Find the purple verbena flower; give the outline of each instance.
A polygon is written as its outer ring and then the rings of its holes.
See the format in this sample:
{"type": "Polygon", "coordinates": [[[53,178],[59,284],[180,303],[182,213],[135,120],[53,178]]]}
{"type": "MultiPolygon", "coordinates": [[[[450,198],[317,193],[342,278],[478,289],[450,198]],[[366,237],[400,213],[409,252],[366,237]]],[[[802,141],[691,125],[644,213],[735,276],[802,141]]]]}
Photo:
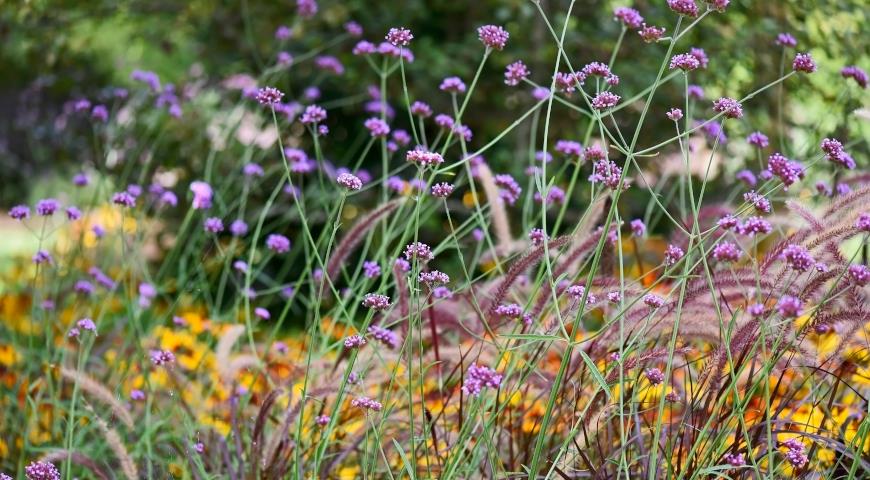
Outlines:
{"type": "Polygon", "coordinates": [[[416,259],[418,262],[425,263],[435,258],[431,249],[427,244],[419,242],[415,242],[406,246],[404,253],[406,260],[410,262],[416,259]]]}
{"type": "Polygon", "coordinates": [[[627,7],[618,7],[613,11],[614,19],[622,23],[626,28],[634,30],[638,29],[643,25],[644,19],[637,10],[627,7]]]}
{"type": "Polygon", "coordinates": [[[866,89],[868,86],[868,73],[856,65],[849,65],[851,66],[846,66],[841,69],[841,73],[842,77],[847,79],[852,78],[862,89],[866,89]]]}
{"type": "Polygon", "coordinates": [[[665,305],[666,301],[661,297],[657,295],[653,294],[646,294],[643,298],[643,303],[649,307],[653,309],[661,308],[665,305]]]}
{"type": "Polygon", "coordinates": [[[230,225],[230,231],[232,235],[238,237],[242,237],[246,235],[248,231],[248,225],[244,221],[240,219],[235,219],[230,225]]]}
{"type": "Polygon", "coordinates": [[[363,266],[363,270],[365,278],[375,278],[381,275],[381,269],[377,262],[373,261],[364,261],[363,266]]]}
{"type": "Polygon", "coordinates": [[[684,255],[684,251],[679,247],[669,243],[665,251],[664,262],[666,266],[672,266],[676,264],[684,255]]]}
{"type": "Polygon", "coordinates": [[[280,234],[269,234],[265,242],[267,247],[274,252],[279,254],[288,252],[291,247],[291,242],[287,237],[280,234]]]}
{"type": "Polygon", "coordinates": [[[592,100],[591,104],[594,109],[599,110],[606,110],[616,106],[619,101],[621,97],[620,96],[608,91],[604,91],[598,93],[592,100]]]}
{"type": "Polygon", "coordinates": [[[743,112],[741,104],[735,99],[726,97],[722,97],[714,101],[713,108],[717,113],[724,113],[724,117],[738,119],[743,117],[743,112]]]}
{"type": "Polygon", "coordinates": [[[414,37],[410,30],[402,27],[396,28],[391,28],[385,37],[387,41],[391,44],[395,46],[405,46],[409,45],[411,41],[414,37]]]}
{"type": "Polygon", "coordinates": [[[770,213],[772,209],[770,201],[764,196],[753,191],[748,192],[744,193],[743,197],[746,202],[750,204],[758,211],[764,213],[770,213]]]}
{"type": "Polygon", "coordinates": [[[207,232],[216,234],[221,232],[224,230],[224,226],[222,220],[216,217],[208,217],[204,222],[204,230],[207,232]]]}
{"type": "Polygon", "coordinates": [[[271,106],[280,102],[284,95],[281,91],[276,88],[272,87],[263,87],[258,90],[255,97],[256,101],[263,105],[267,105],[271,106]]]}
{"type": "Polygon", "coordinates": [[[503,376],[489,367],[472,364],[466,371],[464,380],[462,390],[466,395],[475,396],[479,396],[483,388],[492,388],[496,389],[500,386],[503,376]]]}
{"type": "Polygon", "coordinates": [[[777,309],[780,315],[787,318],[792,318],[801,316],[803,304],[801,300],[796,297],[788,295],[783,295],[780,299],[777,305],[777,309]]]}
{"type": "Polygon", "coordinates": [[[713,248],[712,257],[716,260],[724,263],[735,262],[739,260],[741,255],[741,252],[738,246],[733,243],[725,241],[718,244],[713,248]]]}
{"type": "Polygon", "coordinates": [[[21,221],[30,217],[30,208],[25,205],[16,205],[9,210],[9,216],[14,219],[21,221]]]}
{"type": "Polygon", "coordinates": [[[644,375],[650,383],[652,385],[658,385],[664,382],[665,378],[664,373],[658,368],[654,368],[645,369],[644,375]]]}
{"type": "Polygon", "coordinates": [[[667,0],[668,5],[670,9],[679,14],[690,17],[697,17],[699,13],[699,9],[697,5],[694,0],[667,0]]]}
{"type": "Polygon", "coordinates": [[[477,30],[480,41],[489,48],[500,50],[504,48],[509,38],[509,34],[503,27],[494,25],[485,25],[478,28],[477,30]]]}
{"type": "Polygon", "coordinates": [[[686,72],[694,70],[700,67],[700,62],[696,57],[689,53],[682,54],[678,54],[672,57],[669,66],[670,69],[680,69],[686,72]]]}
{"type": "Polygon", "coordinates": [[[175,362],[175,357],[173,353],[168,350],[150,350],[150,357],[151,361],[154,366],[162,366],[170,364],[175,362]]]}
{"type": "Polygon", "coordinates": [[[444,182],[438,183],[432,186],[431,191],[432,195],[439,198],[446,198],[452,193],[454,189],[454,185],[444,182]]]}
{"type": "Polygon", "coordinates": [[[373,325],[368,328],[368,332],[373,338],[391,349],[397,349],[401,344],[401,340],[397,334],[390,330],[376,325],[373,325]]]}
{"type": "Polygon", "coordinates": [[[781,33],[777,35],[775,43],[780,46],[787,47],[793,47],[797,46],[797,41],[794,36],[788,33],[781,33]]]}
{"type": "Polygon", "coordinates": [[[812,73],[816,71],[817,67],[810,54],[808,53],[797,53],[794,59],[793,64],[793,70],[797,72],[812,73]]]}
{"type": "Polygon", "coordinates": [[[683,113],[681,109],[677,108],[671,108],[666,114],[667,117],[671,120],[676,122],[683,118],[683,113]]]}
{"type": "Polygon", "coordinates": [[[746,140],[749,144],[761,149],[766,148],[769,144],[769,138],[760,131],[756,131],[747,136],[746,140]]]}
{"type": "Polygon", "coordinates": [[[35,461],[37,462],[32,462],[25,467],[25,473],[27,480],[60,480],[61,475],[58,469],[52,463],[41,461],[35,461]]]}
{"type": "Polygon", "coordinates": [[[348,173],[342,173],[336,178],[336,182],[349,190],[356,191],[361,189],[363,184],[361,180],[356,176],[352,174],[348,173]]]}
{"type": "Polygon", "coordinates": [[[384,310],[390,307],[390,297],[379,294],[369,293],[365,295],[363,300],[362,305],[368,308],[375,310],[384,310]]]}
{"type": "Polygon", "coordinates": [[[852,282],[860,286],[864,286],[870,283],[870,268],[864,265],[858,264],[850,265],[847,270],[849,278],[852,282]]]}

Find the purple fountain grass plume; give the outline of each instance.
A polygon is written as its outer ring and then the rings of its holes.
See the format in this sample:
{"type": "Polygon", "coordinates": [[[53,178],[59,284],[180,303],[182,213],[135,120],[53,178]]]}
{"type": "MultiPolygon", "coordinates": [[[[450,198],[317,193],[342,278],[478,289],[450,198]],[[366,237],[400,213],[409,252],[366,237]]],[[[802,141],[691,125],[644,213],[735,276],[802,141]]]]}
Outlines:
{"type": "Polygon", "coordinates": [[[565,245],[569,242],[571,237],[563,236],[550,241],[548,244],[537,247],[513,263],[497,287],[490,304],[488,321],[496,317],[495,309],[503,302],[510,288],[521,274],[533,266],[540,262],[544,254],[547,249],[553,250],[565,245]]]}
{"type": "Polygon", "coordinates": [[[504,204],[499,195],[499,190],[494,177],[486,162],[481,162],[477,167],[477,177],[483,189],[490,207],[490,215],[496,239],[496,254],[500,256],[510,254],[514,246],[514,241],[510,231],[510,227],[507,213],[504,204]]]}
{"type": "MultiPolygon", "coordinates": [[[[559,279],[565,273],[598,243],[600,236],[592,234],[588,236],[571,250],[567,254],[564,259],[553,271],[553,279],[559,279]]],[[[540,316],[543,312],[546,306],[552,298],[552,286],[550,282],[545,282],[541,292],[531,313],[532,318],[540,316]]]]}
{"type": "MultiPolygon", "coordinates": [[[[400,318],[403,320],[409,318],[410,313],[409,302],[409,295],[407,282],[405,278],[405,273],[398,264],[394,263],[393,269],[393,273],[396,283],[396,288],[400,318]]],[[[403,329],[407,328],[407,322],[402,322],[403,329]]],[[[406,331],[402,333],[407,333],[406,331]]]]}
{"type": "Polygon", "coordinates": [[[393,200],[362,217],[345,235],[336,247],[332,256],[327,264],[326,271],[327,277],[334,282],[344,262],[357,245],[364,239],[366,233],[374,227],[381,218],[390,213],[398,206],[401,200],[393,200]]]}

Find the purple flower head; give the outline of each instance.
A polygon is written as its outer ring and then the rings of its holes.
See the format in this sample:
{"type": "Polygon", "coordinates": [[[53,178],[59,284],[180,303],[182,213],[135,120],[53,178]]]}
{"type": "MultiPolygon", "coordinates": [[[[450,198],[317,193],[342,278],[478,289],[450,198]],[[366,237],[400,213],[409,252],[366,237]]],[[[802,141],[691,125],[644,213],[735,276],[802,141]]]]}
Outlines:
{"type": "Polygon", "coordinates": [[[243,174],[248,177],[261,177],[264,175],[264,171],[262,167],[258,164],[254,163],[247,163],[243,168],[243,174]]]}
{"type": "Polygon", "coordinates": [[[644,371],[644,375],[650,383],[652,385],[658,385],[664,382],[665,378],[664,373],[658,368],[649,368],[644,371]]]}
{"type": "Polygon", "coordinates": [[[242,219],[237,219],[232,222],[230,226],[230,231],[232,235],[238,237],[242,237],[246,235],[248,231],[248,226],[242,219]]]}
{"type": "Polygon", "coordinates": [[[131,74],[131,79],[135,81],[146,83],[152,91],[156,93],[160,93],[162,89],[158,75],[155,73],[150,71],[134,70],[131,74]]]}
{"type": "Polygon", "coordinates": [[[582,300],[583,296],[586,295],[586,302],[585,302],[587,306],[593,306],[598,300],[596,296],[592,293],[586,291],[586,287],[582,285],[571,285],[566,289],[566,293],[573,299],[577,301],[582,300]]]}
{"type": "Polygon", "coordinates": [[[669,244],[665,251],[664,262],[666,266],[672,266],[676,264],[684,255],[684,251],[680,247],[670,244],[669,244]]]}
{"type": "Polygon", "coordinates": [[[864,265],[858,264],[850,265],[847,270],[849,278],[852,282],[860,286],[864,286],[870,283],[870,268],[864,265]]]}
{"type": "MultiPolygon", "coordinates": [[[[343,64],[334,56],[323,55],[315,58],[315,66],[321,70],[329,72],[336,75],[342,75],[345,71],[343,64]]],[[[316,94],[316,97],[319,97],[319,89],[316,94]]]]}
{"type": "Polygon", "coordinates": [[[419,242],[415,242],[406,246],[404,253],[405,259],[410,262],[416,260],[421,263],[425,263],[435,258],[434,255],[430,248],[427,244],[419,242]]]}
{"type": "Polygon", "coordinates": [[[421,283],[425,284],[431,288],[437,285],[446,284],[450,282],[449,276],[446,274],[437,270],[426,272],[422,272],[419,274],[418,281],[421,283]]]}
{"type": "MultiPolygon", "coordinates": [[[[565,192],[559,187],[554,185],[548,188],[546,199],[546,205],[548,206],[552,204],[563,204],[565,200],[565,192]]],[[[536,202],[542,202],[543,198],[540,192],[535,192],[534,198],[536,202]]]]}
{"type": "Polygon", "coordinates": [[[373,338],[391,349],[397,349],[401,344],[401,340],[397,334],[390,330],[379,326],[372,325],[368,328],[368,332],[373,338]]]}
{"type": "Polygon", "coordinates": [[[177,206],[178,199],[175,193],[168,190],[161,193],[158,203],[162,206],[177,206]]]}
{"type": "Polygon", "coordinates": [[[438,183],[432,186],[431,191],[432,195],[439,198],[446,198],[452,193],[454,189],[454,185],[444,182],[438,183]]]}
{"type": "Polygon", "coordinates": [[[280,234],[269,234],[266,240],[266,246],[272,251],[279,254],[285,253],[289,251],[291,247],[291,243],[289,239],[285,236],[280,234]]]}
{"type": "Polygon", "coordinates": [[[647,43],[652,43],[657,41],[665,35],[666,29],[663,27],[657,27],[653,25],[648,26],[644,23],[642,27],[638,32],[643,41],[647,43]]]}
{"type": "Polygon", "coordinates": [[[855,228],[860,231],[866,232],[870,232],[870,213],[863,212],[859,215],[855,223],[855,228]]]}
{"type": "Polygon", "coordinates": [[[556,142],[555,149],[556,151],[561,154],[568,157],[575,157],[580,158],[583,154],[583,149],[582,145],[578,142],[569,140],[559,140],[556,142]]]}
{"type": "Polygon", "coordinates": [[[309,124],[316,124],[322,122],[327,119],[327,114],[326,110],[319,106],[315,105],[309,105],[305,110],[300,118],[301,123],[308,125],[309,124]]]}
{"type": "Polygon", "coordinates": [[[377,262],[373,261],[365,261],[363,264],[363,270],[365,278],[375,278],[381,275],[381,269],[377,262]]]}
{"type": "Polygon", "coordinates": [[[452,93],[466,93],[466,86],[462,80],[458,77],[448,77],[444,79],[439,86],[439,90],[452,93]]]}
{"type": "Polygon", "coordinates": [[[780,46],[787,47],[793,47],[797,46],[797,41],[794,36],[788,33],[781,33],[777,35],[775,43],[780,46]]]}
{"type": "Polygon", "coordinates": [[[292,30],[288,27],[284,25],[280,25],[275,31],[274,35],[277,40],[282,41],[289,39],[292,34],[292,30]]]}
{"type": "Polygon", "coordinates": [[[708,57],[703,49],[694,47],[690,49],[689,54],[693,56],[698,60],[700,68],[707,68],[709,61],[708,57]]]}
{"type": "Polygon", "coordinates": [[[725,11],[730,3],[730,0],[705,0],[709,7],[721,13],[725,11]]]}
{"type": "Polygon", "coordinates": [[[743,170],[739,171],[735,174],[735,179],[739,180],[751,187],[755,187],[757,184],[757,180],[754,174],[748,168],[743,170]]]}
{"type": "Polygon", "coordinates": [[[788,295],[783,295],[777,305],[777,309],[780,315],[787,318],[792,318],[800,316],[802,312],[803,303],[796,297],[788,295]]]}
{"type": "Polygon", "coordinates": [[[150,350],[150,360],[154,366],[162,366],[174,363],[175,361],[175,357],[173,353],[168,350],[150,350]]]}
{"type": "Polygon", "coordinates": [[[800,272],[805,272],[815,265],[815,261],[807,249],[797,244],[788,244],[783,250],[780,257],[794,270],[800,272]]]}
{"type": "Polygon", "coordinates": [[[614,11],[614,20],[621,22],[626,28],[634,30],[638,29],[643,25],[644,19],[637,10],[627,7],[617,7],[614,11]]]}
{"type": "Polygon", "coordinates": [[[377,51],[377,47],[372,43],[368,41],[362,40],[357,43],[354,47],[352,51],[353,55],[358,55],[356,56],[373,54],[377,51]]]}
{"type": "Polygon", "coordinates": [[[403,27],[396,28],[391,28],[385,37],[388,42],[394,46],[406,46],[410,44],[414,37],[410,30],[403,27]]]}
{"type": "Polygon", "coordinates": [[[733,454],[729,453],[729,454],[724,455],[723,460],[729,465],[736,468],[745,465],[745,460],[743,454],[733,454]]]}
{"type": "Polygon", "coordinates": [[[653,309],[661,308],[666,304],[665,300],[657,295],[653,294],[646,294],[643,298],[643,303],[649,307],[653,309]]]}
{"type": "Polygon", "coordinates": [[[790,160],[776,151],[768,159],[768,170],[774,175],[781,179],[786,189],[791,185],[804,177],[804,171],[802,167],[799,163],[790,160]]]}
{"type": "Polygon", "coordinates": [[[82,214],[81,210],[74,206],[70,206],[65,209],[68,220],[73,221],[77,220],[81,218],[82,214]]]}
{"type": "Polygon", "coordinates": [[[86,173],[79,173],[73,176],[73,184],[80,187],[85,186],[89,184],[89,179],[86,173]]]}
{"type": "Polygon", "coordinates": [[[868,75],[866,71],[855,65],[851,65],[845,67],[841,69],[841,74],[845,79],[852,78],[862,89],[866,89],[868,86],[868,75]]]}
{"type": "Polygon", "coordinates": [[[224,226],[222,220],[216,217],[208,217],[204,222],[203,228],[207,232],[216,234],[221,232],[224,230],[224,226]]]}
{"type": "Polygon", "coordinates": [[[472,364],[466,371],[464,380],[462,390],[466,395],[479,396],[483,388],[491,388],[496,389],[500,386],[503,376],[489,367],[472,364]]]}
{"type": "Polygon", "coordinates": [[[92,108],[91,114],[91,118],[96,121],[104,123],[108,121],[109,113],[107,107],[104,105],[97,105],[92,108]]]}
{"type": "Polygon", "coordinates": [[[495,176],[494,181],[499,188],[499,197],[510,205],[514,205],[519,198],[522,191],[522,189],[513,177],[507,174],[500,174],[495,176]]]}
{"type": "Polygon", "coordinates": [[[373,117],[366,120],[364,123],[365,128],[369,131],[372,137],[386,137],[390,132],[390,128],[388,124],[384,121],[378,118],[373,117]]]}
{"type": "Polygon", "coordinates": [[[677,108],[671,108],[666,114],[667,117],[671,120],[676,122],[683,118],[683,113],[681,109],[677,108]]]}
{"type": "Polygon", "coordinates": [[[78,320],[76,324],[78,328],[85,331],[89,331],[97,335],[97,329],[95,323],[89,318],[84,318],[79,320],[78,320]]]}
{"type": "Polygon", "coordinates": [[[836,185],[836,189],[838,194],[841,195],[846,195],[851,192],[851,188],[848,184],[844,183],[841,182],[836,185]]]}
{"type": "Polygon", "coordinates": [[[86,280],[78,280],[74,285],[74,291],[82,295],[91,295],[95,290],[95,288],[92,283],[91,283],[86,280]]]}
{"type": "Polygon", "coordinates": [[[233,268],[238,271],[244,273],[248,271],[248,266],[246,262],[241,260],[236,260],[238,261],[233,262],[233,268]]]}
{"type": "Polygon", "coordinates": [[[699,13],[699,8],[694,0],[667,0],[668,5],[670,9],[679,14],[690,17],[697,17],[699,13]]]}
{"type": "Polygon", "coordinates": [[[500,50],[504,48],[509,38],[509,34],[503,27],[494,25],[485,25],[478,28],[477,30],[480,41],[489,48],[500,50]]]}
{"type": "Polygon", "coordinates": [[[722,97],[714,101],[713,108],[717,113],[724,113],[724,117],[738,119],[743,117],[743,112],[741,104],[735,99],[726,97],[722,97]]]}
{"type": "Polygon", "coordinates": [[[593,172],[588,178],[591,183],[601,183],[609,188],[614,190],[619,187],[619,183],[622,175],[622,170],[616,163],[606,159],[601,159],[603,160],[596,161],[593,166],[593,172]]]}
{"type": "Polygon", "coordinates": [[[635,219],[630,222],[630,227],[634,236],[641,237],[645,236],[647,228],[643,221],[640,219],[635,219]]]}
{"type": "Polygon", "coordinates": [[[32,262],[38,265],[47,263],[49,264],[53,263],[53,258],[49,252],[45,250],[39,250],[32,256],[32,262]]]}
{"type": "Polygon", "coordinates": [[[693,99],[700,100],[704,98],[704,91],[702,87],[698,85],[689,85],[687,91],[688,96],[693,99]]]}
{"type": "Polygon", "coordinates": [[[190,184],[190,190],[193,194],[193,199],[191,205],[193,209],[207,209],[211,207],[213,194],[211,186],[207,183],[200,181],[195,181],[190,184]]]}
{"type": "Polygon", "coordinates": [[[416,116],[427,118],[431,116],[433,112],[430,106],[424,102],[419,101],[415,101],[411,106],[411,113],[416,116]]]}
{"type": "Polygon", "coordinates": [[[83,99],[76,100],[73,105],[74,112],[84,112],[88,111],[91,107],[91,102],[87,99],[81,98],[83,99]]]}
{"type": "Polygon", "coordinates": [[[347,22],[343,25],[345,32],[354,37],[359,37],[363,35],[363,27],[357,22],[352,20],[347,22]]]}
{"type": "Polygon", "coordinates": [[[746,139],[749,144],[761,149],[765,148],[769,145],[769,141],[768,137],[761,132],[757,131],[750,134],[746,139]]]}
{"type": "Polygon", "coordinates": [[[793,64],[793,70],[797,72],[812,73],[816,71],[817,67],[812,57],[809,53],[797,53],[794,59],[793,64]]]}
{"type": "Polygon", "coordinates": [[[30,208],[25,205],[19,205],[12,207],[9,211],[9,216],[14,219],[21,221],[30,217],[30,208]]]}
{"type": "Polygon", "coordinates": [[[671,69],[680,69],[686,72],[694,70],[700,67],[701,64],[696,57],[689,53],[682,54],[678,54],[672,57],[669,67],[671,69]]]}
{"type": "Polygon", "coordinates": [[[384,310],[390,307],[390,298],[385,295],[370,293],[365,295],[363,300],[362,305],[368,308],[375,310],[384,310]]]}
{"type": "Polygon", "coordinates": [[[744,193],[743,197],[746,202],[750,204],[758,211],[762,213],[770,213],[772,209],[770,201],[764,196],[753,191],[748,192],[744,193]]]}
{"type": "Polygon", "coordinates": [[[542,101],[550,97],[551,92],[548,88],[539,86],[534,88],[532,92],[533,98],[539,101],[542,101]]]}
{"type": "Polygon", "coordinates": [[[58,469],[52,463],[41,461],[32,462],[25,467],[25,473],[27,480],[60,480],[61,475],[58,469]]]}
{"type": "Polygon", "coordinates": [[[314,0],[296,0],[297,13],[303,18],[310,18],[317,14],[318,8],[318,3],[314,0]]]}
{"type": "Polygon", "coordinates": [[[591,103],[593,108],[597,110],[606,110],[616,106],[619,101],[621,97],[620,96],[608,91],[604,91],[599,93],[593,98],[591,103]]]}
{"type": "Polygon", "coordinates": [[[854,169],[856,166],[854,159],[846,152],[841,142],[836,139],[825,138],[821,143],[821,148],[825,153],[825,158],[832,162],[840,165],[848,169],[854,169]]]}
{"type": "Polygon", "coordinates": [[[770,223],[759,217],[748,217],[742,224],[737,227],[736,231],[742,235],[751,236],[758,234],[767,234],[772,231],[772,227],[770,223]]]}
{"type": "Polygon", "coordinates": [[[326,415],[320,415],[316,417],[315,418],[315,424],[322,427],[328,425],[331,419],[330,416],[326,415]]]}
{"type": "Polygon", "coordinates": [[[367,397],[357,397],[350,402],[352,406],[366,410],[376,411],[375,412],[379,411],[384,407],[381,403],[375,400],[371,399],[367,397]]]}
{"type": "Polygon", "coordinates": [[[786,460],[795,468],[802,468],[807,464],[809,460],[807,456],[804,452],[805,448],[802,442],[796,438],[792,438],[782,444],[788,449],[785,455],[786,460]]]}
{"type": "Polygon", "coordinates": [[[263,105],[272,105],[276,104],[280,102],[284,95],[281,91],[276,88],[272,87],[263,87],[258,90],[255,97],[256,101],[263,105]]]}
{"type": "Polygon", "coordinates": [[[39,200],[36,204],[36,211],[38,215],[43,216],[50,216],[54,214],[60,207],[60,203],[57,199],[50,198],[39,200]]]}
{"type": "Polygon", "coordinates": [[[500,305],[495,308],[493,312],[497,315],[501,317],[516,319],[520,318],[523,314],[523,310],[521,306],[517,304],[513,303],[509,304],[500,305]]]}
{"type": "Polygon", "coordinates": [[[267,320],[271,318],[271,316],[270,312],[266,309],[261,307],[258,307],[254,309],[254,314],[259,318],[263,320],[267,320]]]}
{"type": "Polygon", "coordinates": [[[748,306],[747,311],[751,316],[756,317],[761,317],[764,313],[765,309],[764,305],[759,303],[755,303],[748,306]]]}
{"type": "Polygon", "coordinates": [[[363,184],[361,180],[356,176],[352,174],[348,173],[342,173],[336,178],[336,182],[349,190],[356,191],[361,189],[363,184]]]}
{"type": "Polygon", "coordinates": [[[416,163],[422,167],[438,165],[444,162],[443,158],[440,154],[420,149],[415,149],[407,152],[406,156],[406,160],[412,163],[416,163]]]}
{"type": "Polygon", "coordinates": [[[528,67],[523,62],[518,60],[510,64],[506,67],[504,75],[505,79],[505,84],[511,86],[516,86],[523,80],[527,78],[530,74],[528,67]]]}
{"type": "Polygon", "coordinates": [[[134,401],[141,401],[145,399],[146,397],[144,391],[137,389],[133,389],[130,393],[130,399],[134,401]]]}

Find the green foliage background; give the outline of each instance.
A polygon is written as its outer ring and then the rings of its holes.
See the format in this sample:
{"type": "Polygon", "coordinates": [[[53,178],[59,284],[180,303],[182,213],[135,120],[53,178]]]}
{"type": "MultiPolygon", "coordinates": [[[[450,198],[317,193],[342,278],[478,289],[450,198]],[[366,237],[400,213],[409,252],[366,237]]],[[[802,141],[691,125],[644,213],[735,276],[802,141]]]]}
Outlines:
{"type": "MultiPolygon", "coordinates": [[[[130,86],[129,73],[136,68],[156,71],[163,80],[182,85],[192,82],[212,84],[235,73],[256,73],[272,62],[278,49],[273,34],[278,25],[295,23],[295,2],[254,0],[124,1],[33,0],[0,2],[0,64],[4,73],[0,77],[0,165],[3,170],[0,203],[4,206],[28,199],[37,183],[32,180],[75,171],[80,164],[91,162],[87,139],[61,134],[53,123],[64,102],[77,97],[93,98],[110,86],[130,86]]],[[[500,132],[529,102],[528,91],[505,88],[500,69],[512,60],[523,59],[531,67],[535,81],[548,82],[555,49],[532,1],[516,0],[460,2],[443,0],[352,0],[348,1],[321,1],[317,17],[294,25],[300,34],[287,48],[295,54],[323,45],[342,32],[341,25],[352,18],[363,25],[366,39],[378,42],[389,27],[403,24],[414,30],[416,62],[409,67],[411,96],[431,102],[439,110],[447,110],[447,98],[436,90],[441,79],[452,74],[470,80],[481,53],[474,28],[485,23],[503,24],[512,33],[508,49],[492,58],[465,116],[478,142],[500,132]]],[[[820,65],[820,72],[806,81],[790,83],[786,106],[797,127],[813,125],[844,88],[838,72],[843,65],[856,64],[870,70],[870,39],[866,27],[870,10],[867,0],[801,0],[770,2],[733,0],[727,15],[706,18],[704,27],[693,32],[692,44],[706,49],[713,65],[701,74],[708,96],[739,96],[777,77],[781,51],[772,44],[777,32],[792,32],[799,40],[798,50],[809,50],[820,65]]],[[[605,59],[619,33],[619,25],[612,21],[612,9],[629,2],[576,0],[566,43],[576,68],[590,61],[605,59]]],[[[208,109],[197,109],[163,133],[171,139],[160,153],[165,162],[185,164],[195,163],[209,109],[219,110],[218,99],[194,99],[208,109]]],[[[644,61],[647,55],[661,55],[657,46],[646,46],[631,32],[618,58],[615,71],[622,76],[621,92],[637,92],[652,81],[655,62],[644,61]]],[[[351,56],[352,39],[327,52],[338,56],[349,68],[344,76],[325,79],[320,85],[325,98],[359,97],[375,79],[361,61],[351,56]]],[[[776,97],[773,90],[751,105],[744,131],[729,131],[729,136],[745,135],[775,112],[776,97]]],[[[674,17],[663,0],[633,2],[650,23],[671,27],[674,17]]],[[[555,119],[554,138],[578,138],[582,127],[576,119],[564,113],[555,119]]],[[[289,89],[305,87],[312,77],[310,64],[292,70],[279,82],[289,89]]],[[[517,153],[528,149],[519,144],[516,151],[496,151],[486,157],[497,166],[520,173],[510,166],[517,153]]],[[[559,24],[563,21],[568,0],[540,2],[559,24]]],[[[832,134],[847,127],[844,119],[831,118],[821,127],[832,134]]],[[[649,135],[670,133],[668,122],[661,122],[660,131],[650,130],[649,135]]],[[[361,115],[359,105],[350,105],[342,115],[361,115]]],[[[674,88],[663,91],[676,100],[682,92],[674,88]]],[[[869,104],[865,94],[852,107],[869,104]]],[[[800,136],[800,130],[790,130],[790,140],[800,136]]],[[[353,132],[338,132],[343,138],[352,138],[353,132]]],[[[671,100],[661,96],[662,108],[671,100]]],[[[629,113],[623,121],[635,120],[629,113]]]]}

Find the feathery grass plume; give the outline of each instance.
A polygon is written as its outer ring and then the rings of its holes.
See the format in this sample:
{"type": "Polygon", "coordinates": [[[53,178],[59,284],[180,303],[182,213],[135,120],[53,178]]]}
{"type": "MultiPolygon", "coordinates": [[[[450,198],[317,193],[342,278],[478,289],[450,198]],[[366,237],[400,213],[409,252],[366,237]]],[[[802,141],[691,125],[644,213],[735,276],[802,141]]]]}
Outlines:
{"type": "Polygon", "coordinates": [[[481,162],[477,167],[478,177],[483,188],[490,208],[490,214],[496,239],[496,254],[500,256],[506,255],[510,253],[514,247],[515,242],[510,231],[510,227],[507,212],[504,203],[500,198],[498,190],[493,174],[485,162],[481,162]]]}
{"type": "Polygon", "coordinates": [[[100,383],[79,371],[61,366],[60,371],[61,375],[69,381],[77,383],[82,390],[90,395],[95,399],[107,405],[117,418],[127,427],[132,429],[134,426],[134,421],[132,415],[127,408],[121,401],[117,399],[111,391],[100,383]]]}
{"type": "Polygon", "coordinates": [[[100,467],[99,463],[90,457],[79,452],[61,449],[48,452],[39,459],[44,462],[55,463],[65,461],[69,458],[72,462],[85,468],[99,480],[110,480],[112,477],[104,470],[100,467]]]}
{"type": "Polygon", "coordinates": [[[329,279],[335,282],[338,274],[345,261],[355,248],[364,238],[366,233],[374,227],[380,220],[398,207],[403,200],[394,200],[386,203],[358,220],[354,225],[345,235],[335,248],[332,257],[328,262],[326,268],[326,273],[329,279]]]}
{"type": "Polygon", "coordinates": [[[231,352],[233,347],[241,336],[245,333],[245,325],[233,325],[225,329],[218,342],[215,348],[215,352],[216,366],[222,379],[229,382],[235,375],[236,371],[232,370],[231,352]]]}
{"type": "Polygon", "coordinates": [[[118,432],[107,424],[102,418],[94,413],[94,418],[97,425],[107,442],[110,448],[118,459],[120,463],[122,471],[127,480],[138,480],[138,475],[136,465],[134,461],[130,456],[118,432]]]}
{"type": "Polygon", "coordinates": [[[567,236],[563,236],[550,241],[545,245],[541,245],[535,248],[514,262],[507,271],[498,285],[491,300],[489,309],[490,321],[496,316],[495,310],[504,300],[511,287],[520,275],[539,262],[540,262],[545,252],[549,250],[554,250],[565,245],[570,241],[571,237],[567,236]]]}
{"type": "Polygon", "coordinates": [[[258,414],[255,421],[251,436],[249,452],[250,464],[250,478],[258,478],[259,470],[266,467],[264,464],[262,454],[265,427],[268,419],[270,410],[280,395],[285,392],[281,389],[276,389],[269,392],[263,400],[258,414]]]}

